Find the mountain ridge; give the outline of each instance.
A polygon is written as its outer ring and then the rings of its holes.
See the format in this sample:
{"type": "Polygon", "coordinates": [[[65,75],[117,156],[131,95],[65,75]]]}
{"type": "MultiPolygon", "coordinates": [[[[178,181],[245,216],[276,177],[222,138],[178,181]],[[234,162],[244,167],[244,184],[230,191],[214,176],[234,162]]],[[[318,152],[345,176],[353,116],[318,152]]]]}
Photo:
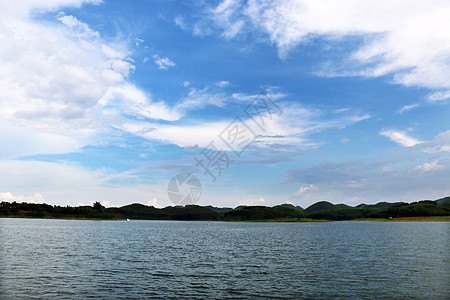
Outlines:
{"type": "Polygon", "coordinates": [[[334,204],[328,201],[318,201],[305,209],[291,204],[282,204],[271,207],[265,206],[238,206],[234,208],[223,208],[211,206],[188,205],[184,206],[169,206],[162,208],[157,208],[138,203],[134,203],[119,207],[104,208],[98,201],[92,206],[69,207],[54,206],[46,204],[11,203],[5,202],[0,203],[0,217],[64,218],[122,219],[163,220],[212,220],[235,221],[270,220],[295,220],[306,218],[316,220],[320,219],[331,220],[349,220],[371,218],[412,217],[443,216],[450,216],[450,196],[434,200],[423,200],[409,203],[401,202],[380,202],[376,204],[360,204],[354,207],[346,204],[334,204]]]}

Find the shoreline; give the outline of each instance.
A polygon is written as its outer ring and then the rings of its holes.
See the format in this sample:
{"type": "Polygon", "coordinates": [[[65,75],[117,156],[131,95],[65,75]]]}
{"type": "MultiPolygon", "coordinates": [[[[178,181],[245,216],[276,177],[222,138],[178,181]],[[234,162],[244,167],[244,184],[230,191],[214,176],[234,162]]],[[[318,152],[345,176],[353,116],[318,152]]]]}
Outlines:
{"type": "Polygon", "coordinates": [[[383,222],[450,222],[450,216],[430,216],[426,217],[399,217],[390,219],[380,218],[367,218],[363,219],[347,220],[350,221],[362,221],[383,222]]]}
{"type": "MultiPolygon", "coordinates": [[[[153,219],[131,219],[138,221],[189,221],[212,222],[219,222],[252,223],[250,222],[257,223],[312,223],[335,222],[351,221],[386,222],[450,222],[450,216],[431,216],[427,217],[401,217],[389,219],[383,218],[370,218],[347,220],[337,220],[315,219],[306,218],[294,219],[276,219],[254,220],[182,220],[153,219]]],[[[0,216],[0,218],[25,219],[43,219],[66,220],[80,220],[103,221],[125,221],[128,219],[116,218],[109,219],[95,218],[73,217],[32,217],[16,215],[14,216],[0,216]]]]}
{"type": "Polygon", "coordinates": [[[22,219],[46,219],[51,220],[49,219],[58,220],[83,220],[102,221],[126,221],[126,219],[116,218],[107,219],[99,218],[95,218],[75,217],[33,217],[27,216],[16,215],[12,216],[0,216],[0,220],[1,218],[22,219]]]}

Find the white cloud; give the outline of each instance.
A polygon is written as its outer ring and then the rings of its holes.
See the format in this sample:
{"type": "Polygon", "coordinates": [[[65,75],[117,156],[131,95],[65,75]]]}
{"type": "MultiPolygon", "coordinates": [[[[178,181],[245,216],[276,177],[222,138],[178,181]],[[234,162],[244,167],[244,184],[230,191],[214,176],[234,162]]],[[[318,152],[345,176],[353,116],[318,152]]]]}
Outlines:
{"type": "Polygon", "coordinates": [[[441,165],[439,165],[439,163],[437,160],[431,163],[425,163],[421,165],[419,165],[413,168],[413,170],[418,171],[426,171],[424,172],[430,171],[442,169],[445,167],[441,165]]]}
{"type": "Polygon", "coordinates": [[[2,12],[5,16],[14,17],[28,17],[30,13],[36,11],[40,12],[49,11],[54,11],[62,7],[79,7],[84,4],[100,4],[104,0],[52,0],[40,1],[33,0],[29,1],[5,1],[2,4],[2,10],[0,11],[0,15],[2,12]]]}
{"type": "Polygon", "coordinates": [[[416,104],[406,105],[404,106],[399,109],[398,112],[399,113],[401,114],[407,111],[409,111],[420,106],[420,104],[418,103],[414,103],[416,104]]]}
{"type": "Polygon", "coordinates": [[[146,41],[144,40],[139,38],[135,38],[135,45],[138,46],[142,43],[146,41]]]}
{"type": "Polygon", "coordinates": [[[30,125],[19,126],[6,122],[0,121],[0,159],[9,159],[41,153],[52,154],[59,154],[76,151],[87,142],[88,138],[91,134],[89,130],[77,132],[77,138],[69,135],[65,135],[60,132],[48,132],[42,131],[30,125]]]}
{"type": "Polygon", "coordinates": [[[422,143],[422,142],[412,137],[408,136],[405,132],[401,131],[384,129],[379,132],[380,135],[387,137],[393,141],[403,146],[407,147],[411,147],[416,145],[422,143]]]}
{"type": "MultiPolygon", "coordinates": [[[[320,190],[313,193],[302,193],[300,206],[307,202],[311,204],[321,200],[328,200],[333,203],[340,202],[350,202],[353,197],[365,198],[369,202],[374,203],[385,201],[389,202],[404,201],[408,202],[426,199],[436,199],[448,195],[450,191],[448,181],[450,168],[448,159],[442,159],[437,163],[429,163],[434,172],[427,172],[420,168],[421,170],[404,171],[404,166],[411,164],[411,157],[397,157],[393,159],[368,162],[361,161],[331,162],[297,168],[288,170],[286,183],[297,184],[320,185],[320,190]]],[[[430,165],[425,168],[430,169],[430,165]]]]}
{"type": "MultiPolygon", "coordinates": [[[[93,206],[95,202],[99,202],[97,201],[91,201],[88,203],[79,202],[78,201],[77,206],[93,206]]],[[[101,202],[101,205],[105,207],[111,207],[111,202],[106,200],[101,202]]]]}
{"type": "Polygon", "coordinates": [[[295,193],[296,196],[300,196],[308,192],[317,191],[319,188],[316,186],[312,184],[308,185],[310,186],[299,187],[301,188],[295,193]]]}
{"type": "Polygon", "coordinates": [[[32,195],[14,195],[10,192],[0,192],[0,201],[11,202],[15,202],[22,203],[20,202],[37,203],[44,203],[44,199],[42,195],[39,193],[35,193],[32,195]]]}
{"type": "Polygon", "coordinates": [[[155,55],[152,56],[156,65],[158,65],[158,68],[162,70],[168,70],[169,67],[174,67],[176,64],[167,57],[160,57],[160,56],[155,54],[155,55]]]}
{"type": "Polygon", "coordinates": [[[333,76],[340,73],[346,76],[351,73],[360,76],[382,76],[392,73],[394,82],[406,85],[448,90],[450,86],[450,30],[450,2],[437,0],[423,1],[416,0],[407,2],[400,0],[383,1],[375,0],[358,1],[352,0],[331,1],[323,0],[256,0],[244,2],[237,0],[224,0],[216,8],[208,10],[210,19],[200,21],[197,27],[202,27],[204,33],[208,34],[209,27],[221,28],[224,38],[231,38],[253,31],[259,32],[268,37],[268,42],[277,46],[280,57],[285,58],[291,49],[298,45],[319,37],[327,39],[331,45],[345,37],[362,37],[362,46],[342,61],[332,62],[334,66],[325,71],[333,76]]]}
{"type": "Polygon", "coordinates": [[[232,94],[232,98],[236,100],[246,102],[250,102],[255,100],[260,97],[266,96],[275,101],[276,100],[283,98],[287,96],[285,93],[280,92],[276,92],[274,88],[270,88],[266,89],[265,93],[254,94],[238,93],[234,93],[232,94]]]}
{"type": "Polygon", "coordinates": [[[427,96],[427,100],[428,100],[431,102],[441,101],[445,100],[450,99],[450,90],[446,90],[448,91],[440,91],[432,93],[427,96]]]}
{"type": "Polygon", "coordinates": [[[180,16],[178,16],[174,18],[174,20],[175,24],[183,30],[187,30],[187,27],[182,17],[180,16]]]}
{"type": "Polygon", "coordinates": [[[146,203],[147,206],[152,206],[156,208],[161,208],[161,207],[158,202],[157,198],[154,197],[154,198],[146,203]]]}
{"type": "MultiPolygon", "coordinates": [[[[308,136],[330,128],[337,128],[341,129],[368,118],[367,115],[352,114],[340,116],[332,119],[321,120],[321,111],[306,108],[297,103],[285,102],[279,102],[278,105],[282,110],[282,114],[274,113],[264,116],[265,124],[263,129],[257,126],[255,122],[247,117],[243,111],[239,116],[257,136],[255,142],[254,146],[265,147],[275,144],[284,145],[293,145],[302,147],[315,145],[307,140],[308,136]]],[[[202,147],[206,147],[210,142],[214,141],[214,145],[220,149],[228,149],[228,146],[220,140],[219,136],[235,118],[222,120],[195,122],[183,121],[176,124],[161,124],[149,122],[132,121],[130,120],[116,125],[119,129],[147,139],[161,141],[165,143],[175,144],[181,147],[186,147],[196,145],[202,147]]]]}
{"type": "Polygon", "coordinates": [[[12,160],[0,160],[0,190],[4,201],[11,199],[21,200],[23,195],[24,201],[44,202],[59,205],[77,205],[81,203],[92,205],[96,200],[107,206],[119,206],[130,204],[130,202],[145,203],[154,198],[159,199],[158,203],[162,206],[166,206],[171,203],[167,196],[167,184],[166,180],[144,183],[142,179],[136,180],[137,176],[131,172],[118,173],[109,169],[91,170],[80,166],[63,163],[28,161],[12,160]],[[7,193],[11,193],[15,198],[11,198],[7,193]]]}
{"type": "MultiPolygon", "coordinates": [[[[103,115],[114,116],[118,117],[115,121],[109,120],[118,129],[121,123],[127,123],[128,119],[119,116],[132,116],[138,119],[143,119],[145,118],[155,120],[176,121],[182,118],[191,111],[203,108],[209,105],[223,107],[226,101],[229,97],[219,90],[214,85],[199,89],[191,87],[187,95],[177,104],[171,107],[167,106],[165,102],[161,101],[157,102],[152,101],[151,96],[135,86],[129,83],[125,83],[112,86],[106,91],[98,103],[103,115]]],[[[189,86],[190,82],[185,82],[184,86],[189,86]]],[[[149,125],[154,126],[151,124],[142,124],[145,126],[149,125]]]]}
{"type": "Polygon", "coordinates": [[[74,16],[59,13],[55,21],[39,21],[30,17],[28,12],[46,10],[56,11],[63,6],[79,6],[84,3],[101,3],[99,1],[55,0],[50,2],[25,1],[5,2],[0,5],[0,111],[0,158],[16,158],[21,156],[37,154],[52,154],[72,152],[87,145],[107,142],[112,131],[129,118],[175,121],[185,115],[187,109],[169,107],[163,102],[153,102],[151,96],[126,80],[135,68],[129,56],[128,42],[117,39],[113,43],[104,41],[99,34],[74,16]]]}
{"type": "Polygon", "coordinates": [[[403,146],[408,147],[414,147],[414,149],[417,149],[427,153],[441,153],[450,152],[450,130],[440,133],[431,140],[425,141],[421,141],[409,136],[403,131],[391,130],[384,129],[379,132],[380,135],[387,137],[393,141],[403,146]]]}
{"type": "Polygon", "coordinates": [[[143,122],[131,122],[131,121],[120,125],[120,129],[126,132],[152,140],[157,140],[166,143],[174,144],[183,147],[198,145],[205,147],[210,142],[216,139],[219,133],[228,125],[228,121],[205,122],[201,122],[193,124],[175,125],[171,125],[143,122]]]}
{"type": "Polygon", "coordinates": [[[340,108],[342,109],[337,109],[332,112],[336,113],[340,113],[347,112],[351,110],[351,108],[340,108]]]}
{"type": "Polygon", "coordinates": [[[216,83],[217,85],[217,86],[221,87],[225,87],[229,85],[231,83],[228,81],[222,80],[224,81],[220,81],[216,83]]]}
{"type": "Polygon", "coordinates": [[[134,67],[127,59],[127,43],[118,41],[113,45],[102,40],[97,33],[73,16],[60,16],[59,20],[64,23],[31,19],[28,13],[37,9],[56,10],[63,5],[73,5],[78,6],[84,3],[98,3],[99,1],[54,0],[56,1],[20,1],[2,3],[0,7],[0,94],[0,117],[2,121],[0,129],[1,155],[8,158],[39,153],[60,153],[73,151],[85,145],[95,143],[96,136],[107,131],[109,126],[107,120],[99,118],[102,108],[99,102],[108,90],[118,84],[123,84],[134,67]]]}
{"type": "Polygon", "coordinates": [[[265,205],[266,203],[265,199],[262,197],[258,197],[260,198],[251,198],[239,201],[238,206],[258,206],[265,205]]]}
{"type": "MultiPolygon", "coordinates": [[[[179,119],[183,115],[176,109],[169,108],[164,102],[153,102],[150,96],[140,89],[133,85],[125,82],[124,84],[111,86],[104,94],[104,96],[100,99],[99,104],[102,109],[102,113],[105,115],[113,115],[117,116],[126,115],[141,118],[147,118],[155,120],[161,120],[174,121],[179,119]]],[[[117,122],[124,122],[124,119],[119,118],[117,122]]]]}
{"type": "Polygon", "coordinates": [[[215,90],[208,87],[201,89],[191,88],[187,96],[178,104],[175,107],[176,110],[185,112],[204,107],[208,105],[212,105],[220,107],[224,106],[227,99],[226,95],[220,91],[215,90]]]}
{"type": "Polygon", "coordinates": [[[443,132],[440,133],[431,140],[430,141],[426,141],[418,145],[417,147],[421,150],[428,153],[441,153],[450,152],[450,130],[443,132]]]}
{"type": "Polygon", "coordinates": [[[81,36],[86,35],[89,37],[99,38],[100,37],[99,33],[93,30],[85,23],[81,22],[75,17],[71,15],[67,16],[63,16],[58,18],[63,24],[73,29],[78,30],[81,34],[81,36]]]}

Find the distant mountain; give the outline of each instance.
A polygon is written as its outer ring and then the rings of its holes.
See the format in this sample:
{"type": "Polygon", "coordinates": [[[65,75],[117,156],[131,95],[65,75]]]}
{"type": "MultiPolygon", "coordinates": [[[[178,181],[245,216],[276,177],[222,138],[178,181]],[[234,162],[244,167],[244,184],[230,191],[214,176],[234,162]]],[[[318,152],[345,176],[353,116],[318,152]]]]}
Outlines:
{"type": "Polygon", "coordinates": [[[107,208],[106,211],[112,214],[119,218],[142,219],[170,219],[163,211],[152,206],[148,206],[141,204],[136,203],[128,205],[118,208],[107,208]]]}
{"type": "Polygon", "coordinates": [[[327,201],[320,201],[310,206],[303,211],[306,213],[311,213],[319,211],[328,210],[333,210],[346,208],[350,208],[350,206],[343,204],[338,204],[336,205],[331,203],[327,201]]]}
{"type": "Polygon", "coordinates": [[[215,210],[210,208],[196,205],[187,205],[183,207],[178,206],[174,207],[166,207],[161,210],[168,215],[169,219],[176,220],[216,220],[220,219],[221,214],[215,210]]]}
{"type": "Polygon", "coordinates": [[[160,209],[151,206],[147,206],[140,204],[133,204],[117,208],[108,208],[106,211],[120,218],[155,220],[202,220],[206,219],[211,220],[218,220],[220,213],[216,211],[214,207],[204,207],[196,205],[178,206],[170,206],[160,209]]]}
{"type": "Polygon", "coordinates": [[[277,205],[272,208],[279,209],[295,210],[298,211],[304,211],[304,209],[303,208],[299,206],[295,206],[291,204],[280,204],[282,205],[277,205]]]}
{"type": "Polygon", "coordinates": [[[289,204],[283,204],[272,207],[260,206],[239,206],[233,209],[208,206],[189,205],[183,206],[169,206],[162,209],[135,203],[121,207],[105,208],[97,202],[92,206],[64,207],[43,204],[0,202],[0,217],[62,218],[123,219],[162,220],[213,220],[236,221],[273,220],[293,221],[304,218],[332,220],[350,220],[364,218],[413,217],[436,216],[450,216],[450,196],[433,201],[427,200],[409,203],[400,202],[392,203],[382,202],[375,204],[363,204],[353,207],[343,204],[333,204],[327,201],[321,201],[314,204],[305,209],[289,204]]]}
{"type": "Polygon", "coordinates": [[[286,219],[301,218],[305,216],[302,210],[292,205],[286,204],[271,207],[259,206],[240,206],[230,211],[224,213],[223,218],[225,220],[239,221],[254,220],[286,219]]]}
{"type": "Polygon", "coordinates": [[[327,201],[321,201],[314,204],[305,209],[289,204],[283,204],[272,207],[260,206],[239,206],[233,209],[229,208],[221,208],[210,206],[186,205],[188,206],[171,206],[160,209],[139,204],[128,205],[120,208],[109,208],[105,210],[117,217],[133,219],[187,220],[213,220],[236,221],[269,220],[290,220],[304,218],[334,220],[350,220],[362,218],[385,218],[392,217],[441,216],[450,215],[450,205],[444,204],[449,202],[450,197],[446,197],[435,201],[428,200],[410,203],[411,204],[400,202],[392,203],[382,202],[375,204],[361,204],[355,207],[352,207],[345,204],[333,204],[327,201]]]}
{"type": "Polygon", "coordinates": [[[401,202],[396,202],[392,203],[384,202],[380,202],[376,204],[371,204],[369,205],[365,204],[361,204],[355,207],[358,208],[369,208],[380,209],[384,209],[389,207],[403,205],[407,203],[401,202]]]}
{"type": "Polygon", "coordinates": [[[224,208],[216,207],[210,205],[208,206],[204,206],[207,208],[217,212],[222,213],[232,210],[233,210],[233,208],[223,207],[224,208]]]}
{"type": "Polygon", "coordinates": [[[450,203],[450,196],[442,198],[434,201],[436,202],[436,203],[441,206],[445,205],[449,205],[450,203]]]}

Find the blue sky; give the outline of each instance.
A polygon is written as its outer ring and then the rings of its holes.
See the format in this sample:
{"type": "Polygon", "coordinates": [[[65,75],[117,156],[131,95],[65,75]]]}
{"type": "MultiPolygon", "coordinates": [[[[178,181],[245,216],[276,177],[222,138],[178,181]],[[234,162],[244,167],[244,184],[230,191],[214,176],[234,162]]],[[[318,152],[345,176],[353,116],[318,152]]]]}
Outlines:
{"type": "Polygon", "coordinates": [[[119,206],[135,202],[162,207],[173,204],[167,194],[167,185],[173,176],[183,172],[195,172],[204,189],[197,204],[221,206],[294,204],[305,207],[319,200],[351,204],[434,199],[450,195],[450,20],[450,5],[444,1],[412,1],[407,5],[402,1],[276,1],[166,1],[32,0],[0,4],[0,186],[0,201],[40,202],[62,205],[81,205],[100,201],[106,206],[119,206]],[[215,178],[203,172],[195,161],[211,149],[211,141],[220,153],[223,167],[220,172],[210,166],[215,178]],[[239,156],[226,145],[228,130],[235,125],[255,139],[239,147],[239,156]],[[265,125],[259,128],[245,110],[264,103],[272,105],[271,115],[262,110],[254,118],[265,118],[265,125]]]}

